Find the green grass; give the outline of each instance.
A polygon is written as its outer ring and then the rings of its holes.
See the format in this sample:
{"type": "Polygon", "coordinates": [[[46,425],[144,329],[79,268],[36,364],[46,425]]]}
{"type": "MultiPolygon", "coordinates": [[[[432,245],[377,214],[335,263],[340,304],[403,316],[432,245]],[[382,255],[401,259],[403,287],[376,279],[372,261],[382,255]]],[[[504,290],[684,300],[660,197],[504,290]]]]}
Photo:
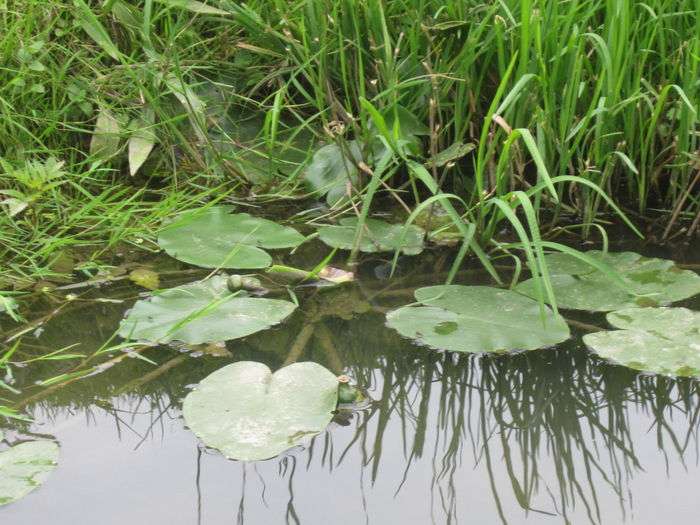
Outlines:
{"type": "Polygon", "coordinates": [[[87,260],[97,260],[123,242],[150,247],[149,238],[167,215],[213,198],[254,193],[274,200],[309,195],[302,176],[304,165],[321,143],[335,142],[345,152],[351,139],[361,144],[363,162],[352,195],[362,220],[390,198],[412,210],[430,198],[444,206],[465,240],[457,264],[472,251],[491,272],[490,258],[520,248],[547,285],[546,268],[537,266],[550,227],[576,220],[586,236],[593,225],[622,214],[613,201],[635,217],[668,216],[666,235],[692,235],[700,223],[698,102],[700,98],[700,0],[574,0],[566,2],[526,0],[487,2],[471,0],[253,0],[245,4],[228,0],[105,0],[0,0],[0,199],[0,289],[51,276],[54,260],[67,250],[78,250],[87,260]],[[153,150],[137,173],[130,176],[129,147],[142,134],[155,137],[153,150]],[[434,160],[468,142],[474,150],[442,164],[434,160]],[[97,115],[109,115],[112,128],[102,130],[97,115]],[[90,142],[96,126],[107,146],[90,142]],[[514,233],[506,239],[499,236],[505,221],[514,233]]]}

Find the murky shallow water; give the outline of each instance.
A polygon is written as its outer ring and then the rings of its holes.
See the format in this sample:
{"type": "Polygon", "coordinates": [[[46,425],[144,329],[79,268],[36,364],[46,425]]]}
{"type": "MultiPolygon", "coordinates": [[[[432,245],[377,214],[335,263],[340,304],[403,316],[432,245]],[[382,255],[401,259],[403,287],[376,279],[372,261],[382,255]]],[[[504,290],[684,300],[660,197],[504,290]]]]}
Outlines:
{"type": "MultiPolygon", "coordinates": [[[[431,254],[412,264],[397,281],[385,281],[383,261],[373,257],[362,264],[360,282],[331,291],[309,291],[296,315],[282,326],[227,345],[228,357],[192,356],[167,349],[150,349],[146,354],[157,366],[129,357],[104,372],[63,386],[40,388],[31,384],[70,370],[73,363],[41,363],[15,371],[25,405],[36,421],[29,426],[1,424],[11,440],[40,435],[55,437],[61,446],[61,463],[44,486],[21,501],[0,509],[0,521],[10,524],[266,524],[289,523],[309,524],[598,523],[619,524],[696,523],[700,504],[696,495],[700,480],[700,389],[697,382],[640,375],[591,356],[580,343],[580,333],[560,347],[511,356],[489,357],[459,356],[420,349],[385,327],[382,310],[409,301],[413,286],[439,283],[448,259],[431,254]],[[228,460],[202,446],[183,424],[179,406],[192,385],[216,369],[236,360],[262,360],[275,370],[290,360],[314,360],[339,373],[344,371],[366,387],[373,401],[365,410],[339,415],[325,432],[301,447],[269,461],[246,464],[228,460]],[[304,324],[313,323],[313,336],[300,354],[289,354],[304,324]]],[[[37,353],[78,342],[80,352],[91,353],[109,338],[137,291],[118,282],[73,303],[43,327],[41,335],[25,339],[28,352],[33,344],[37,353]],[[94,302],[89,297],[127,298],[124,303],[94,302]]],[[[477,273],[462,273],[460,282],[473,283],[483,278],[477,273]]],[[[603,316],[582,316],[581,321],[603,324],[603,316]]],[[[691,252],[681,262],[698,262],[700,254],[691,252]]],[[[700,310],[700,300],[685,305],[700,310]]],[[[169,285],[193,279],[189,275],[169,285]]]]}

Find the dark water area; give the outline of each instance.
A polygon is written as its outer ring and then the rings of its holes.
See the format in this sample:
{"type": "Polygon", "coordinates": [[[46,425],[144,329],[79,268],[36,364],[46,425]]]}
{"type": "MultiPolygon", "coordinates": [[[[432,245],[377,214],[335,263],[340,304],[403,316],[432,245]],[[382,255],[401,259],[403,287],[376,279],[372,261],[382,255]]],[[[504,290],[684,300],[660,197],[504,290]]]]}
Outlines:
{"type": "MultiPolygon", "coordinates": [[[[384,326],[384,311],[411,301],[414,287],[443,282],[451,256],[437,251],[401,261],[398,277],[387,280],[389,258],[366,257],[359,266],[357,282],[328,290],[308,288],[299,292],[301,306],[289,320],[278,327],[228,344],[218,355],[167,348],[150,349],[142,354],[157,365],[119,352],[99,358],[113,366],[70,383],[38,387],[35,382],[70,372],[75,362],[41,362],[14,370],[21,405],[35,420],[34,424],[0,422],[10,442],[40,436],[55,438],[61,447],[60,464],[43,486],[19,502],[0,508],[0,522],[13,525],[54,524],[340,524],[623,524],[696,523],[700,504],[696,493],[700,484],[700,382],[647,375],[609,364],[587,351],[576,328],[572,339],[557,347],[513,355],[487,356],[456,355],[419,347],[384,326]],[[336,373],[346,373],[367,390],[371,401],[356,410],[338,413],[325,432],[272,460],[248,463],[231,461],[204,447],[186,427],[181,415],[182,400],[197,382],[228,363],[243,360],[263,361],[274,370],[292,361],[315,360],[336,373]],[[303,326],[314,327],[305,345],[298,340],[303,326]]],[[[89,355],[110,339],[123,315],[140,292],[122,280],[80,296],[22,342],[37,354],[77,343],[75,350],[89,355]]],[[[700,248],[694,245],[682,252],[641,246],[631,240],[616,242],[613,250],[633,249],[647,255],[664,256],[690,266],[700,263],[700,248]]],[[[466,285],[486,282],[482,271],[464,270],[457,281],[466,285]]],[[[604,315],[564,315],[587,324],[606,326],[604,315]]],[[[295,262],[318,256],[313,244],[300,251],[295,262]]],[[[195,279],[194,275],[174,275],[168,286],[195,279]]],[[[37,300],[38,317],[56,306],[37,300]]],[[[700,309],[697,298],[682,305],[700,309]]]]}

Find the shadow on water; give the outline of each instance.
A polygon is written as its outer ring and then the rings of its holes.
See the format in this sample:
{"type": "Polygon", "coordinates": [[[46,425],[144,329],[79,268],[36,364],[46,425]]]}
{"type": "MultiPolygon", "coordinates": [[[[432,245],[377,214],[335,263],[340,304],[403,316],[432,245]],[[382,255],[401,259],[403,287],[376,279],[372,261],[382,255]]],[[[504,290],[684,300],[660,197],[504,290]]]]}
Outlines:
{"type": "MultiPolygon", "coordinates": [[[[280,328],[227,344],[225,357],[193,356],[168,349],[152,349],[148,355],[158,366],[130,357],[96,375],[52,388],[32,387],[35,381],[70,371],[70,363],[46,362],[15,370],[15,379],[27,394],[17,403],[31,411],[38,425],[15,424],[9,436],[56,434],[59,438],[67,421],[80,417],[83,427],[113,427],[103,438],[116,443],[128,441],[134,454],[151,441],[165,448],[186,439],[185,449],[193,451],[195,470],[172,463],[170,477],[188,477],[197,495],[182,506],[194,506],[197,523],[329,523],[309,510],[308,491],[325,495],[314,504],[324,509],[343,508],[335,523],[387,523],[390,515],[405,523],[457,524],[471,522],[465,515],[475,513],[478,523],[607,523],[636,522],[635,478],[644,475],[648,461],[662,462],[667,478],[691,469],[697,481],[700,390],[696,381],[638,374],[590,355],[580,341],[580,334],[556,348],[505,356],[473,356],[442,353],[415,346],[384,326],[383,310],[408,300],[406,290],[415,285],[410,276],[388,291],[381,281],[328,291],[313,291],[293,318],[280,328]],[[315,360],[337,373],[344,372],[366,388],[372,401],[356,411],[340,411],[327,431],[313,438],[306,448],[298,448],[273,460],[249,464],[225,461],[217,453],[203,448],[185,429],[179,405],[193,384],[228,362],[259,359],[275,369],[294,361],[315,360]],[[209,511],[210,493],[217,493],[207,477],[211,471],[217,484],[228,485],[226,519],[209,511]],[[484,510],[467,509],[478,501],[484,510]]],[[[120,303],[94,303],[57,316],[31,344],[57,348],[80,341],[83,349],[99,347],[113,332],[125,308],[120,303]]],[[[7,509],[22,524],[35,517],[30,507],[21,502],[7,509]]],[[[31,499],[51,490],[63,498],[79,497],[68,487],[52,487],[51,481],[31,499]]],[[[133,289],[112,290],[111,297],[133,297],[133,289]]],[[[149,483],[167,483],[162,474],[153,473],[149,483]]],[[[57,472],[73,458],[67,451],[57,472]]],[[[155,509],[150,523],[161,523],[155,509]]],[[[94,447],[86,438],[81,447],[94,447]]]]}

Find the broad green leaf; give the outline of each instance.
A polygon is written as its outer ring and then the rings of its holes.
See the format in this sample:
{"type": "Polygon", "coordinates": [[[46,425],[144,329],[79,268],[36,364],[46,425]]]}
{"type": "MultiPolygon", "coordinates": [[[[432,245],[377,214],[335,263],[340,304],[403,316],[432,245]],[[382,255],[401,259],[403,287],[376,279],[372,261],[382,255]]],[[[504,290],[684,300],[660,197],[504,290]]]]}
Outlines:
{"type": "Polygon", "coordinates": [[[246,213],[232,214],[233,206],[217,206],[202,210],[193,210],[183,213],[161,231],[158,240],[159,246],[176,259],[198,266],[210,268],[226,268],[249,269],[268,267],[272,261],[271,257],[261,248],[276,249],[296,247],[304,241],[304,237],[294,229],[282,226],[268,220],[254,217],[246,213]]]}
{"type": "Polygon", "coordinates": [[[700,312],[694,311],[684,308],[630,308],[606,314],[609,323],[620,330],[598,332],[585,335],[583,339],[586,345],[599,355],[611,361],[637,370],[673,376],[691,376],[700,377],[700,312]]]}
{"type": "Polygon", "coordinates": [[[35,441],[18,444],[8,450],[0,452],[0,506],[19,500],[41,485],[55,468],[57,464],[59,455],[59,448],[57,444],[51,441],[35,441]]]}
{"type": "Polygon", "coordinates": [[[76,17],[83,30],[111,57],[115,60],[119,60],[120,54],[118,49],[103,26],[87,4],[82,0],[72,0],[77,10],[76,17]]]}
{"type": "Polygon", "coordinates": [[[146,160],[155,146],[156,136],[153,130],[154,120],[154,113],[150,110],[145,110],[140,118],[134,119],[129,126],[131,130],[131,135],[128,142],[128,156],[130,172],[131,176],[135,175],[146,160]]]}
{"type": "Polygon", "coordinates": [[[255,298],[229,292],[226,284],[227,276],[215,276],[210,279],[176,287],[155,294],[150,298],[137,301],[120,325],[119,334],[122,338],[164,343],[176,340],[189,344],[197,344],[224,341],[244,337],[266,329],[284,320],[295,310],[296,306],[288,301],[263,298],[255,298]]]}
{"type": "Polygon", "coordinates": [[[306,168],[303,176],[313,191],[326,196],[327,203],[332,206],[342,201],[346,196],[346,188],[348,183],[357,184],[358,173],[355,164],[363,159],[358,141],[347,141],[347,149],[342,149],[336,144],[330,144],[322,147],[315,152],[310,163],[306,168]],[[347,158],[346,154],[350,154],[351,158],[347,158]]]}
{"type": "Polygon", "coordinates": [[[398,116],[398,126],[400,133],[399,139],[411,141],[417,136],[426,136],[430,135],[430,129],[414,115],[415,113],[400,105],[398,105],[383,112],[384,119],[386,123],[387,129],[391,132],[396,124],[396,116],[398,116]]]}
{"type": "Polygon", "coordinates": [[[406,337],[433,348],[459,352],[478,353],[484,352],[499,353],[515,350],[531,350],[555,345],[568,339],[570,334],[567,324],[562,317],[546,308],[543,318],[539,303],[510,290],[481,286],[442,285],[416,289],[415,296],[419,304],[404,306],[387,314],[387,325],[406,337]]]}
{"type": "MultiPolygon", "coordinates": [[[[365,223],[365,228],[359,246],[360,251],[368,253],[393,251],[399,248],[405,255],[415,255],[421,253],[424,247],[423,241],[425,232],[419,227],[414,225],[405,226],[401,224],[390,224],[377,219],[368,218],[365,223]]],[[[334,226],[325,226],[318,229],[319,238],[326,244],[334,248],[349,250],[353,247],[358,220],[352,216],[340,219],[340,225],[334,226]]]]}
{"type": "MultiPolygon", "coordinates": [[[[609,266],[620,274],[626,287],[621,287],[611,276],[589,266],[584,262],[570,255],[562,253],[549,254],[545,257],[551,276],[551,280],[559,308],[574,309],[593,311],[609,311],[638,306],[650,306],[665,305],[686,299],[700,293],[700,276],[693,271],[680,269],[670,260],[644,257],[632,252],[607,253],[599,251],[588,251],[586,255],[609,266]]],[[[537,298],[537,290],[534,279],[530,279],[517,285],[516,290],[531,297],[537,298]]]]}
{"type": "Polygon", "coordinates": [[[212,2],[206,3],[195,0],[156,0],[162,3],[174,7],[185,9],[197,14],[206,14],[228,16],[230,13],[222,9],[217,8],[211,5],[212,2]]]}
{"type": "Polygon", "coordinates": [[[101,108],[98,114],[90,145],[90,154],[105,160],[117,154],[119,150],[120,134],[120,127],[119,122],[109,110],[101,108]]]}
{"type": "Polygon", "coordinates": [[[187,426],[209,447],[215,448],[228,458],[249,461],[269,459],[301,443],[310,437],[323,431],[331,420],[337,403],[338,383],[336,376],[320,365],[312,362],[296,363],[283,368],[273,374],[265,364],[254,362],[237,362],[221,369],[208,376],[184,400],[183,413],[187,426]]]}

